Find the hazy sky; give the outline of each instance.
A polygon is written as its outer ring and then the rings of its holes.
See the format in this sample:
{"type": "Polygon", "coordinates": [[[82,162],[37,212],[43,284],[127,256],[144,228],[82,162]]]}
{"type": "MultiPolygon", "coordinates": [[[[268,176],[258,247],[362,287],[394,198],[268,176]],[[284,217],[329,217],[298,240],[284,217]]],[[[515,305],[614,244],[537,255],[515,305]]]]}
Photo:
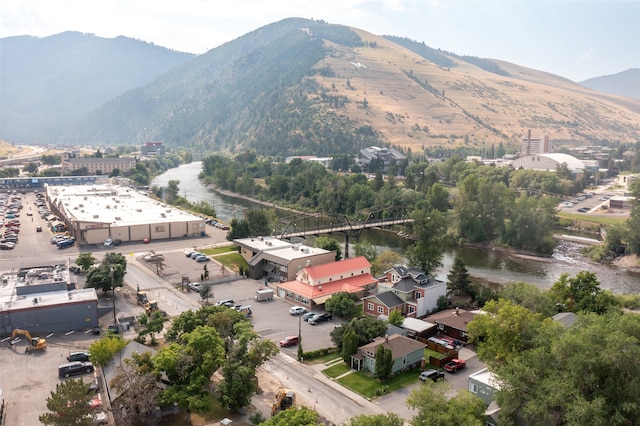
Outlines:
{"type": "Polygon", "coordinates": [[[375,34],[400,36],[423,42],[429,46],[460,54],[500,59],[562,76],[577,81],[640,67],[640,0],[615,1],[519,0],[486,1],[482,0],[242,0],[2,0],[0,4],[0,37],[19,35],[47,36],[66,31],[81,31],[103,37],[127,36],[182,51],[201,53],[270,23],[289,17],[309,18],[356,27],[375,34]]]}

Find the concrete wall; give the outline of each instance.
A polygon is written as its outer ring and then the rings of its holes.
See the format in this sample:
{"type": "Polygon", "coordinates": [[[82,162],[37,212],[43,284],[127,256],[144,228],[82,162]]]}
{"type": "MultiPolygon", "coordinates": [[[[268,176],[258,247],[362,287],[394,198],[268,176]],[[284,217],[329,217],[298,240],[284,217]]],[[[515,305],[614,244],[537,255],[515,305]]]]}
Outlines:
{"type": "Polygon", "coordinates": [[[179,238],[183,237],[188,234],[187,233],[187,224],[184,222],[174,222],[170,223],[170,238],[179,238]]]}
{"type": "Polygon", "coordinates": [[[166,239],[170,237],[170,228],[171,224],[168,222],[165,223],[164,222],[160,223],[153,223],[149,225],[150,233],[150,239],[166,239]]]}
{"type": "Polygon", "coordinates": [[[130,226],[130,235],[131,241],[141,241],[147,238],[150,238],[150,232],[149,225],[145,224],[135,225],[130,226]]]}
{"type": "Polygon", "coordinates": [[[130,227],[128,226],[120,226],[116,227],[112,227],[110,231],[110,238],[115,239],[119,239],[123,242],[125,242],[130,241],[130,237],[129,233],[130,231],[130,227]]]}

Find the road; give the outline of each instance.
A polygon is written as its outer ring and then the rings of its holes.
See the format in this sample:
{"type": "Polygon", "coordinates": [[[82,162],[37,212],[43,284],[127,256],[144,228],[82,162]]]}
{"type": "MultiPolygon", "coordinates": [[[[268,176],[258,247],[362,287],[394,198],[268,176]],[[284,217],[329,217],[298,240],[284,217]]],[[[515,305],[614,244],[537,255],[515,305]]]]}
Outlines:
{"type": "MultiPolygon", "coordinates": [[[[278,385],[272,388],[286,387],[295,391],[297,395],[298,405],[308,406],[332,423],[338,425],[351,418],[361,414],[384,414],[386,410],[332,381],[322,374],[321,370],[325,368],[324,364],[312,365],[305,365],[286,355],[281,353],[271,359],[262,367],[263,372],[269,375],[268,379],[262,373],[260,387],[264,386],[264,380],[277,381],[278,385]]],[[[254,399],[254,404],[264,414],[266,418],[270,417],[270,408],[275,396],[275,391],[265,392],[254,399]]]]}

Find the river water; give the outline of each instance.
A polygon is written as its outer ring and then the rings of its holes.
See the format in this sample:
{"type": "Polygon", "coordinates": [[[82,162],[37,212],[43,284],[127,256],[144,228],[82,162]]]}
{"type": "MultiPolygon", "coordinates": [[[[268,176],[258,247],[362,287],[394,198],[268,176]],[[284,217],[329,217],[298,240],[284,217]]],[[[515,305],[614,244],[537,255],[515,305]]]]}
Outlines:
{"type": "MultiPolygon", "coordinates": [[[[456,256],[462,257],[471,275],[490,283],[503,284],[516,281],[528,282],[548,289],[564,272],[573,276],[581,271],[587,270],[595,272],[602,288],[608,289],[620,294],[631,294],[640,293],[640,275],[621,269],[587,262],[579,255],[580,245],[572,243],[562,243],[550,259],[538,259],[525,258],[494,250],[469,247],[457,247],[446,252],[443,261],[444,266],[435,274],[437,278],[446,281],[446,276],[453,264],[456,256]]],[[[241,218],[245,209],[254,208],[263,208],[263,206],[240,198],[224,196],[204,186],[197,177],[201,170],[201,162],[194,162],[167,171],[153,180],[151,185],[163,187],[167,185],[169,180],[179,180],[180,195],[192,202],[205,201],[212,203],[219,218],[227,223],[235,217],[241,218]]],[[[379,252],[391,248],[401,253],[411,243],[391,232],[373,230],[363,232],[361,238],[369,241],[379,252]]],[[[277,211],[278,216],[288,216],[291,212],[277,211]]],[[[340,241],[340,234],[331,235],[340,241]]],[[[350,248],[356,243],[352,238],[350,248]]]]}

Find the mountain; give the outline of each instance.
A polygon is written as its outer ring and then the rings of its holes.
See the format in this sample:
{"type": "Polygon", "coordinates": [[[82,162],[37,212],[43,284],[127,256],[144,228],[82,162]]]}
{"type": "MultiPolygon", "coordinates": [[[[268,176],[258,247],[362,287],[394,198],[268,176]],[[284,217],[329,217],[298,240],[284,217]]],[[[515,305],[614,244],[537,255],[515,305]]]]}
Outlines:
{"type": "Polygon", "coordinates": [[[161,141],[170,146],[187,148],[196,153],[219,151],[239,152],[250,148],[264,154],[278,155],[355,153],[359,147],[390,144],[415,151],[428,147],[482,146],[484,142],[517,146],[530,128],[534,135],[547,133],[555,140],[575,141],[580,144],[595,144],[605,141],[636,142],[640,137],[640,101],[594,91],[561,77],[497,60],[458,55],[429,48],[426,44],[390,36],[380,37],[359,29],[312,20],[289,18],[260,28],[208,52],[184,61],[149,83],[121,93],[83,116],[72,131],[57,139],[72,143],[113,144],[138,144],[150,141],[161,141]]]}
{"type": "Polygon", "coordinates": [[[76,32],[66,32],[54,36],[39,38],[28,36],[0,38],[0,100],[2,107],[0,111],[0,137],[15,142],[49,142],[72,139],[77,118],[122,93],[138,86],[145,85],[175,66],[191,59],[193,55],[174,51],[147,43],[124,37],[107,39],[76,32]]]}
{"type": "Polygon", "coordinates": [[[640,68],[634,68],[612,75],[597,77],[580,82],[580,84],[591,89],[602,92],[622,96],[624,96],[640,100],[640,68]]]}

